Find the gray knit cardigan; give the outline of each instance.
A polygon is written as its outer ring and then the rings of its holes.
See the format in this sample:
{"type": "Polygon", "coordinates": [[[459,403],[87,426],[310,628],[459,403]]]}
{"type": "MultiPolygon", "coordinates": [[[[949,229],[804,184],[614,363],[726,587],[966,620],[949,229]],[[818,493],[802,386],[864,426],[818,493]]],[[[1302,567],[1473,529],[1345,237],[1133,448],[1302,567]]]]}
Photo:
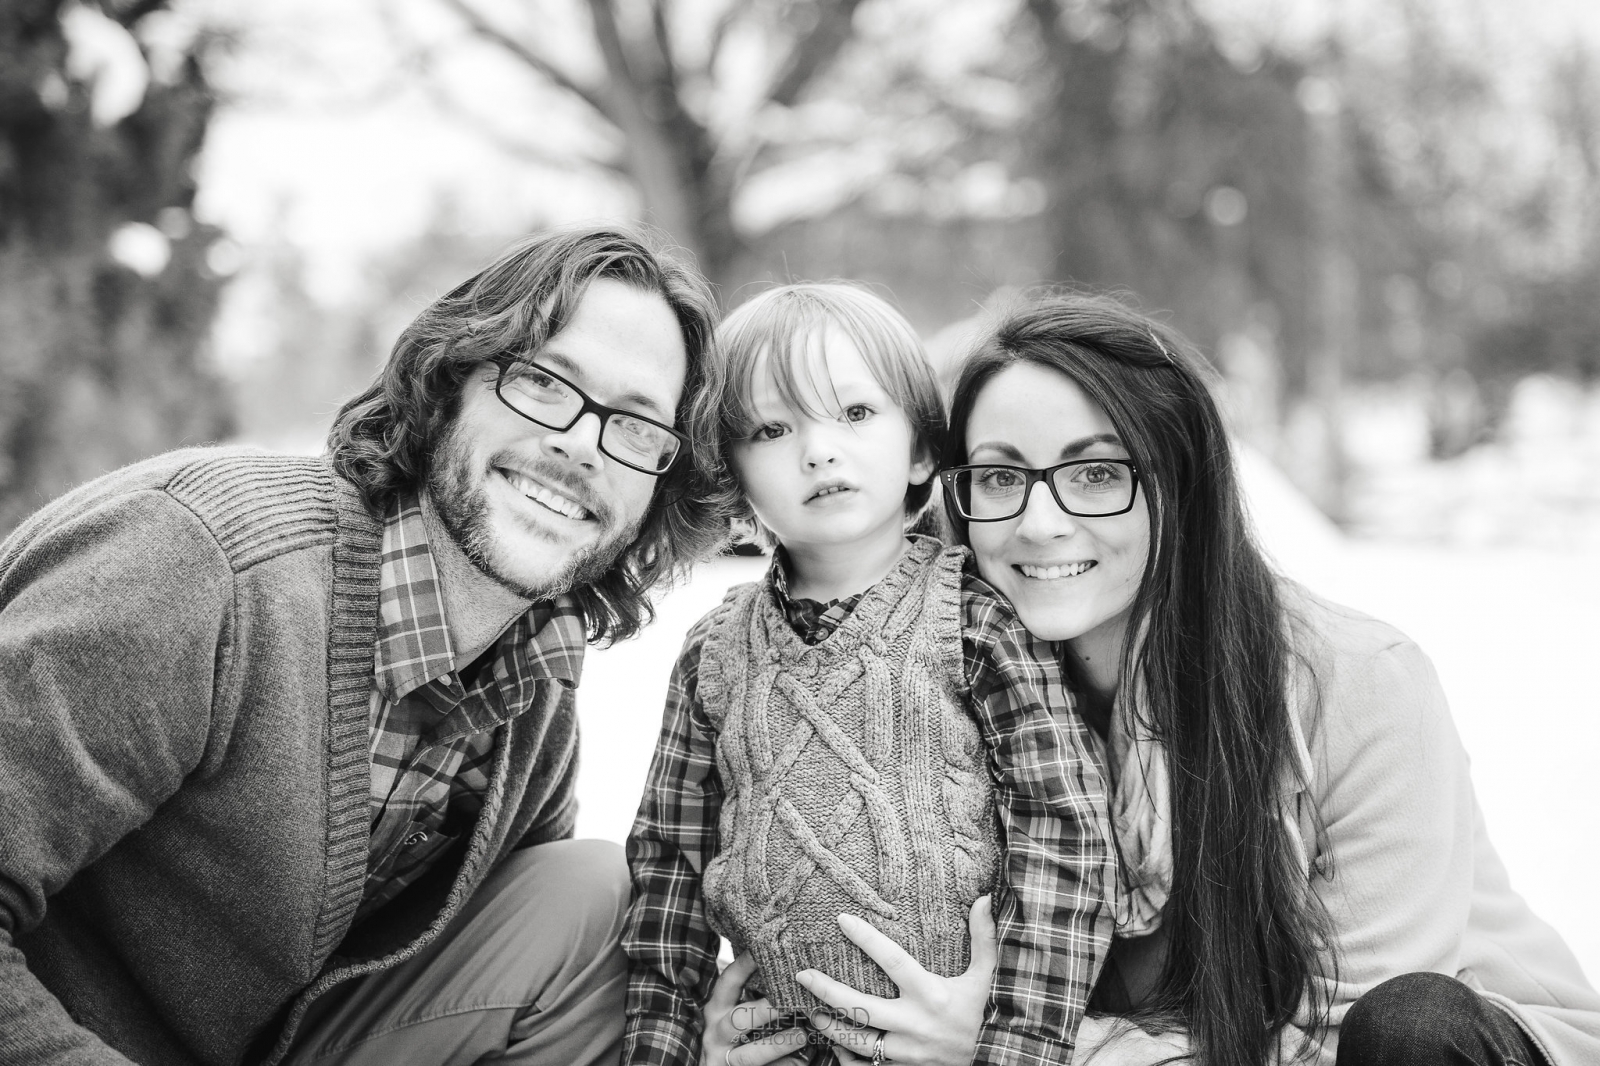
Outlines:
{"type": "Polygon", "coordinates": [[[310,1000],[342,980],[393,965],[428,943],[511,848],[571,835],[577,734],[572,699],[563,686],[543,686],[534,706],[500,731],[484,808],[468,843],[372,921],[347,936],[364,885],[369,815],[368,698],[374,659],[381,526],[326,461],[234,449],[193,449],[142,462],[80,487],[39,512],[0,547],[0,1065],[193,1066],[277,1061],[310,1000]]]}

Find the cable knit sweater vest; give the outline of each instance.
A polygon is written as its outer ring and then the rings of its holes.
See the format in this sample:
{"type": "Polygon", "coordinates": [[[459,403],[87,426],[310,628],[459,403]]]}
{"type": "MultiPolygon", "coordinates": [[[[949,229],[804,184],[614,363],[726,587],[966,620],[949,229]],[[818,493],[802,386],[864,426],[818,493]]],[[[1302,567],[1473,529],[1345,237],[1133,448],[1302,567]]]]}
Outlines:
{"type": "Polygon", "coordinates": [[[793,978],[799,970],[813,967],[868,993],[892,998],[898,993],[886,974],[842,934],[835,917],[842,912],[864,917],[936,974],[956,976],[969,964],[967,915],[973,901],[995,885],[1000,859],[992,789],[977,725],[967,712],[960,624],[960,590],[964,550],[918,537],[887,576],[869,591],[844,623],[819,645],[809,646],[791,629],[765,581],[735,587],[719,609],[702,652],[697,692],[718,735],[717,762],[726,793],[720,821],[721,849],[705,870],[703,888],[709,921],[740,950],[751,950],[775,1008],[806,1011],[822,1005],[793,978]]]}

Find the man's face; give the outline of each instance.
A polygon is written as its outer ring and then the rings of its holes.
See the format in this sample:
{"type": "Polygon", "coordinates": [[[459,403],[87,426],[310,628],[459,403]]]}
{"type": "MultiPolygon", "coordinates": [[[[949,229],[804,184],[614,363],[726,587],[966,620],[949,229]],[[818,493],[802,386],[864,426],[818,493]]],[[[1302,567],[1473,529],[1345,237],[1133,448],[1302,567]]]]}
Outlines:
{"type": "MultiPolygon", "coordinates": [[[[527,420],[500,402],[493,390],[499,369],[485,362],[465,382],[459,413],[434,457],[426,488],[447,531],[480,571],[527,599],[544,599],[600,577],[636,536],[649,508],[659,478],[626,467],[599,451],[600,418],[590,411],[566,431],[550,430],[527,420]]],[[[534,359],[568,379],[597,402],[673,425],[688,361],[681,329],[663,297],[607,278],[590,284],[565,328],[545,344],[534,359]]]]}

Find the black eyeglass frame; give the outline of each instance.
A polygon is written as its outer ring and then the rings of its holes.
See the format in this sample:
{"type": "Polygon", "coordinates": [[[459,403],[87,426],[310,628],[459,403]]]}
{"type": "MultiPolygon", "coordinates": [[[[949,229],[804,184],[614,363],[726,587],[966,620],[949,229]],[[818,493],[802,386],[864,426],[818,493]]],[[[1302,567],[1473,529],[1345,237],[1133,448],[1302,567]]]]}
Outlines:
{"type": "Polygon", "coordinates": [[[986,522],[1009,521],[1019,516],[1026,510],[1034,484],[1042,482],[1046,485],[1058,507],[1064,512],[1075,517],[1112,517],[1130,512],[1137,501],[1140,481],[1138,466],[1132,459],[1093,458],[1067,461],[1047,468],[1033,469],[998,463],[969,464],[941,470],[938,475],[952,510],[965,522],[986,522]],[[1064,503],[1053,481],[1054,474],[1063,468],[1108,463],[1120,465],[1128,469],[1131,481],[1129,504],[1120,510],[1087,514],[1073,510],[1064,503]],[[970,517],[962,511],[955,488],[955,480],[961,473],[981,469],[1007,469],[1024,476],[1025,482],[1017,511],[1001,517],[970,517]]]}
{"type": "Polygon", "coordinates": [[[679,430],[636,412],[607,406],[596,401],[572,382],[560,374],[528,359],[519,359],[501,363],[495,386],[495,394],[500,401],[517,415],[539,426],[561,432],[569,430],[588,413],[593,412],[599,416],[601,425],[596,444],[603,454],[628,468],[657,477],[667,474],[685,457],[691,445],[691,439],[679,430]],[[564,425],[542,421],[517,407],[503,395],[502,388],[509,372],[526,370],[531,368],[557,380],[575,393],[582,402],[578,412],[564,425]],[[607,449],[604,443],[606,428],[612,415],[619,415],[644,422],[661,429],[677,439],[680,446],[666,466],[658,470],[648,469],[619,456],[607,449]]]}

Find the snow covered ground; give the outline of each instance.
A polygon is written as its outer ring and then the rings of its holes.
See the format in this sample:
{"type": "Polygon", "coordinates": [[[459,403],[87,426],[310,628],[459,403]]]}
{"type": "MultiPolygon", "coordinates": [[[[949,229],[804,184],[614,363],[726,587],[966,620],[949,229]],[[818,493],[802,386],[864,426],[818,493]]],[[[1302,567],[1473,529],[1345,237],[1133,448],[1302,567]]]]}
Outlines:
{"type": "MultiPolygon", "coordinates": [[[[1592,979],[1600,979],[1600,912],[1591,904],[1600,875],[1600,768],[1594,764],[1600,749],[1600,680],[1593,665],[1600,651],[1600,552],[1548,547],[1439,547],[1346,539],[1306,504],[1265,462],[1247,456],[1242,466],[1262,538],[1285,571],[1325,595],[1400,626],[1430,654],[1439,672],[1472,762],[1474,779],[1490,832],[1518,888],[1539,914],[1561,930],[1592,979]]],[[[583,735],[578,834],[622,841],[631,823],[659,724],[666,681],[684,633],[734,583],[760,576],[763,559],[716,560],[662,600],[657,622],[639,639],[589,655],[579,696],[583,735]]]]}

